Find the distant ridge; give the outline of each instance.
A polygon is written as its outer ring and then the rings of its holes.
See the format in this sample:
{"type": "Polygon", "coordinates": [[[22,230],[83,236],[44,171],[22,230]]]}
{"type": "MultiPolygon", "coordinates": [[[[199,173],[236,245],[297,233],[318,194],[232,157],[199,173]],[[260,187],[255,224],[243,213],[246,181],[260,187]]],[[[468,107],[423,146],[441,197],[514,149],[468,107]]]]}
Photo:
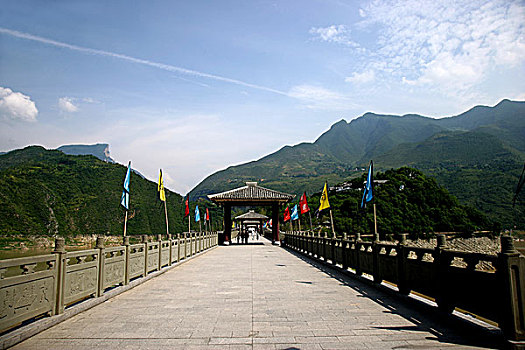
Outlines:
{"type": "Polygon", "coordinates": [[[334,184],[359,176],[370,159],[374,159],[377,171],[406,166],[415,167],[433,176],[453,194],[463,201],[473,205],[490,215],[509,222],[522,212],[515,213],[507,204],[511,201],[513,188],[525,159],[525,102],[503,100],[493,107],[477,106],[457,116],[436,119],[413,114],[401,116],[367,113],[347,123],[344,119],[333,125],[314,142],[285,147],[256,161],[230,167],[210,175],[190,191],[190,197],[194,199],[240,186],[247,181],[258,181],[270,188],[299,195],[304,191],[311,193],[319,191],[325,181],[334,184]]]}
{"type": "Polygon", "coordinates": [[[71,155],[92,155],[104,161],[111,163],[115,163],[115,161],[111,158],[109,148],[109,144],[103,143],[99,143],[91,145],[78,144],[68,145],[64,145],[57,148],[57,150],[61,151],[66,154],[71,155]]]}

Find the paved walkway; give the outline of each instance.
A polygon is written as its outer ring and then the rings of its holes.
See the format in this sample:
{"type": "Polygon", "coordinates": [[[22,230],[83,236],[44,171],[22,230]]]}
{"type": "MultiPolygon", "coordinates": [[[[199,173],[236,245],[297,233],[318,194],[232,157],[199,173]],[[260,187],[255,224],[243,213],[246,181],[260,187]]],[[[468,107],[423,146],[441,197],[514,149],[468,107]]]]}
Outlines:
{"type": "Polygon", "coordinates": [[[257,244],[219,247],[168,272],[39,334],[17,345],[14,349],[173,349],[413,349],[455,348],[467,349],[495,347],[494,337],[478,328],[463,330],[455,323],[440,321],[425,316],[424,308],[412,308],[396,297],[391,296],[363,283],[341,275],[328,268],[310,263],[284,249],[261,242],[257,244]]]}

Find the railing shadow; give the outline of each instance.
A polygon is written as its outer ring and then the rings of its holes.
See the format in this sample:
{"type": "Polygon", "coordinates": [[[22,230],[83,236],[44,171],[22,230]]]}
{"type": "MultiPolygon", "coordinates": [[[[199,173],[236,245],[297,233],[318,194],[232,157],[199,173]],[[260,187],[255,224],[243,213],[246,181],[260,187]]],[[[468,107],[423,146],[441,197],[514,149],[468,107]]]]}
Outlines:
{"type": "Polygon", "coordinates": [[[362,277],[354,276],[338,267],[313,259],[291,249],[284,248],[290,253],[340,282],[341,284],[350,288],[359,293],[363,298],[367,298],[387,309],[383,312],[399,315],[415,325],[411,326],[370,326],[377,329],[383,329],[402,332],[428,332],[434,336],[425,338],[437,341],[445,346],[449,345],[470,346],[491,349],[501,349],[506,348],[506,342],[501,331],[495,327],[485,326],[480,323],[475,323],[461,317],[440,311],[435,307],[411,297],[401,295],[386,286],[376,284],[362,277]]]}

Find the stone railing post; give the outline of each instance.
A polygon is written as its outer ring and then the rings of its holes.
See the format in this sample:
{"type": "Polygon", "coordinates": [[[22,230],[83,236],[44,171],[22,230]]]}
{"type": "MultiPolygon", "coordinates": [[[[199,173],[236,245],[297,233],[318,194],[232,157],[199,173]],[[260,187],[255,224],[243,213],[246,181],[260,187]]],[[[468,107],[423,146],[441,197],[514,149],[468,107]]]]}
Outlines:
{"type": "Polygon", "coordinates": [[[146,235],[142,235],[142,242],[144,245],[144,276],[147,276],[148,272],[148,236],[146,235]]]}
{"type": "Polygon", "coordinates": [[[410,294],[410,289],[407,283],[408,278],[406,270],[406,259],[407,257],[406,250],[407,234],[401,234],[397,249],[398,279],[398,289],[401,294],[406,295],[410,294]]]}
{"type": "Polygon", "coordinates": [[[346,232],[345,233],[344,231],[343,236],[341,243],[342,264],[342,268],[346,271],[348,268],[349,263],[347,262],[349,261],[348,256],[348,236],[346,232]]]}
{"type": "Polygon", "coordinates": [[[446,313],[451,313],[454,311],[454,307],[453,303],[450,299],[448,291],[447,275],[450,263],[450,257],[446,256],[445,250],[446,248],[446,236],[443,234],[437,234],[437,245],[434,251],[434,260],[435,268],[434,266],[435,279],[434,277],[435,285],[435,289],[437,293],[436,301],[438,308],[446,313]]]}
{"type": "Polygon", "coordinates": [[[325,232],[323,238],[322,237],[323,245],[323,259],[324,261],[328,261],[329,260],[325,257],[327,256],[326,251],[327,251],[326,246],[326,242],[328,239],[328,233],[325,232]]]}
{"type": "Polygon", "coordinates": [[[98,249],[99,255],[98,286],[97,290],[97,294],[96,296],[98,297],[102,295],[104,291],[104,272],[105,258],[104,237],[103,237],[98,236],[96,240],[96,249],[98,249]]]}
{"type": "Polygon", "coordinates": [[[372,243],[373,265],[373,277],[374,283],[380,284],[382,281],[382,277],[380,273],[379,258],[381,248],[379,245],[379,236],[378,234],[374,234],[374,240],[372,243]]]}
{"type": "Polygon", "coordinates": [[[500,298],[503,302],[501,306],[501,317],[500,315],[501,328],[506,338],[514,349],[525,349],[525,317],[524,313],[525,303],[525,257],[520,257],[519,253],[515,248],[513,242],[513,237],[504,235],[506,236],[501,236],[501,253],[498,254],[498,268],[497,270],[502,288],[502,294],[500,298]]]}
{"type": "Polygon", "coordinates": [[[356,264],[355,269],[357,277],[362,275],[362,271],[360,261],[362,238],[361,240],[361,235],[358,231],[358,233],[356,233],[355,250],[355,260],[356,264]]]}
{"type": "Polygon", "coordinates": [[[130,249],[129,244],[130,246],[129,240],[129,236],[124,236],[123,239],[123,244],[125,247],[125,268],[124,285],[125,285],[129,284],[129,280],[130,260],[130,249]]]}
{"type": "Polygon", "coordinates": [[[162,266],[162,235],[160,234],[157,235],[158,247],[158,271],[160,271],[162,266]]]}
{"type": "Polygon", "coordinates": [[[172,264],[172,245],[173,241],[172,238],[172,234],[168,234],[167,240],[168,238],[169,254],[169,258],[168,265],[171,266],[172,264]]]}
{"type": "Polygon", "coordinates": [[[331,251],[332,265],[336,265],[336,251],[337,239],[335,233],[332,236],[331,240],[330,238],[331,251]]]}
{"type": "Polygon", "coordinates": [[[56,256],[56,270],[55,303],[54,307],[53,314],[59,314],[63,313],[64,309],[64,291],[66,268],[66,260],[65,239],[61,237],[55,238],[55,247],[53,252],[56,256]]]}
{"type": "Polygon", "coordinates": [[[181,241],[181,233],[177,233],[179,234],[176,234],[177,244],[177,263],[180,262],[181,258],[181,251],[180,247],[181,241]]]}

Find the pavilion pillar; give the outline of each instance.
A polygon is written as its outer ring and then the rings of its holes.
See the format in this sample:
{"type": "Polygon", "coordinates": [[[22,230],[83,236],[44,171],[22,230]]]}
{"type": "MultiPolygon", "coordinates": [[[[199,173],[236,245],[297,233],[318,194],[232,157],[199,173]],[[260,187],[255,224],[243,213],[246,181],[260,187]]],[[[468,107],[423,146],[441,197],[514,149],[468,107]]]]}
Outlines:
{"type": "Polygon", "coordinates": [[[279,207],[278,202],[273,202],[271,208],[272,206],[272,243],[278,242],[279,240],[279,207]]]}
{"type": "Polygon", "coordinates": [[[224,207],[224,226],[225,224],[224,231],[224,240],[230,243],[231,243],[232,222],[231,217],[231,204],[225,202],[224,207]]]}

